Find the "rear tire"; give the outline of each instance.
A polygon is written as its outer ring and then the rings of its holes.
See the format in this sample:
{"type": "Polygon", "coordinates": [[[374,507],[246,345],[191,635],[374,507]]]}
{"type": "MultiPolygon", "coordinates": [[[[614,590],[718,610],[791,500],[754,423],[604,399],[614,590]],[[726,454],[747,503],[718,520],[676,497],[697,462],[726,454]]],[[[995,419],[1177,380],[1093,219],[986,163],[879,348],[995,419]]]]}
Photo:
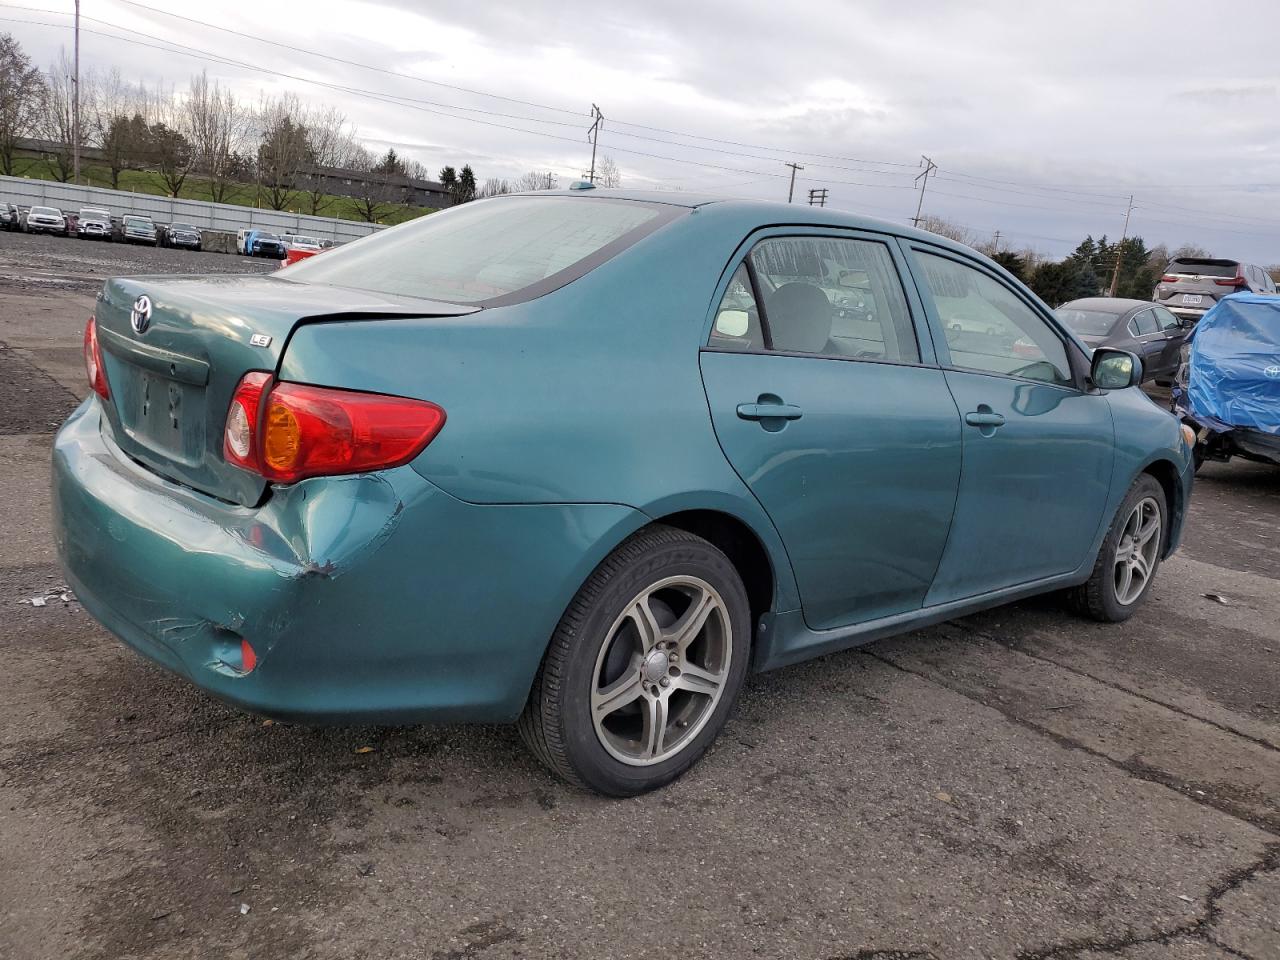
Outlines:
{"type": "Polygon", "coordinates": [[[1117,512],[1100,548],[1090,578],[1071,593],[1072,604],[1082,613],[1101,622],[1122,622],[1132,616],[1147,595],[1160,565],[1167,525],[1167,507],[1164,490],[1155,478],[1144,473],[1135,480],[1117,512]]]}
{"type": "Polygon", "coordinates": [[[623,543],[595,569],[566,610],[551,640],[518,725],[522,738],[542,763],[566,782],[610,796],[633,796],[662,786],[682,775],[705,753],[724,725],[745,679],[751,654],[751,617],[745,588],[731,561],[709,541],[677,529],[660,525],[644,529],[623,543]]]}

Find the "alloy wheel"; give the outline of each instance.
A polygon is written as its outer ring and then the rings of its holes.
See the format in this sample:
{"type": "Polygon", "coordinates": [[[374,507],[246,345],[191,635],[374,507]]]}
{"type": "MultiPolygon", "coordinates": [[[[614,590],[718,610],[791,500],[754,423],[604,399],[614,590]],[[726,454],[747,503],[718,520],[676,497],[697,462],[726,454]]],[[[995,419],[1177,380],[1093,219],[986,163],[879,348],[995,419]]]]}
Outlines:
{"type": "Polygon", "coordinates": [[[1161,517],[1159,505],[1152,497],[1146,497],[1135,506],[1122,528],[1115,552],[1114,577],[1116,601],[1125,607],[1135,602],[1142,594],[1150,580],[1156,565],[1161,542],[1161,517]]]}
{"type": "Polygon", "coordinates": [[[647,766],[669,759],[690,743],[713,715],[728,679],[733,647],[732,629],[725,604],[719,593],[707,582],[694,576],[672,576],[647,586],[626,605],[606,634],[596,660],[590,700],[593,725],[599,741],[613,757],[628,765],[647,766]]]}

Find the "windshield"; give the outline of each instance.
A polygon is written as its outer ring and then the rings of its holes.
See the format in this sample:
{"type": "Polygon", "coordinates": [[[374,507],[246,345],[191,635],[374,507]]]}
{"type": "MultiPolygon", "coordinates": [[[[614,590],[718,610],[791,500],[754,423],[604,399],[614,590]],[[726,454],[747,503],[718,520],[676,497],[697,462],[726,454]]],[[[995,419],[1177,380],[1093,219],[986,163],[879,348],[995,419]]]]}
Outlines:
{"type": "Polygon", "coordinates": [[[61,215],[60,211],[54,208],[42,206],[33,206],[29,212],[33,214],[47,216],[59,216],[61,215]]]}
{"type": "Polygon", "coordinates": [[[110,218],[108,211],[92,209],[82,209],[79,214],[81,219],[98,219],[105,220],[110,218]]]}
{"type": "Polygon", "coordinates": [[[143,226],[153,226],[149,218],[137,216],[126,216],[124,219],[124,223],[128,225],[143,226]]]}
{"type": "Polygon", "coordinates": [[[333,251],[328,257],[308,259],[285,270],[289,279],[460,303],[477,303],[525,291],[530,297],[545,293],[580,276],[680,212],[680,208],[611,199],[561,196],[532,197],[520,196],[472,202],[383,231],[333,251]]]}
{"type": "Polygon", "coordinates": [[[196,227],[190,224],[184,223],[175,223],[170,226],[170,230],[197,231],[196,227]]]}
{"type": "Polygon", "coordinates": [[[1091,310],[1074,309],[1065,307],[1055,311],[1056,316],[1073,332],[1081,336],[1106,336],[1119,318],[1117,314],[1091,310]]]}

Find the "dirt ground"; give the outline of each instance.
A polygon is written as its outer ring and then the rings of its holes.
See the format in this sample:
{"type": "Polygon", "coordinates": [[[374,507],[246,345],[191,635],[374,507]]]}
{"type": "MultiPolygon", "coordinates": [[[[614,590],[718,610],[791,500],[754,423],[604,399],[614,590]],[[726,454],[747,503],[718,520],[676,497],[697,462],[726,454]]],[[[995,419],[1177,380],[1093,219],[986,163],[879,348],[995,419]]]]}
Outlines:
{"type": "Polygon", "coordinates": [[[1280,470],[1242,463],[1206,465],[1198,481],[1183,549],[1164,566],[1145,609],[1122,627],[1077,620],[1053,598],[1037,599],[751,679],[725,735],[702,763],[673,787],[632,801],[606,801],[560,785],[527,756],[513,730],[499,727],[306,729],[238,713],[135,656],[55,592],[61,584],[50,538],[48,464],[52,431],[85,393],[79,343],[96,285],[111,273],[267,270],[275,265],[233,257],[0,234],[0,800],[0,958],[52,958],[591,958],[1127,958],[1133,960],[1280,957],[1280,470]]]}

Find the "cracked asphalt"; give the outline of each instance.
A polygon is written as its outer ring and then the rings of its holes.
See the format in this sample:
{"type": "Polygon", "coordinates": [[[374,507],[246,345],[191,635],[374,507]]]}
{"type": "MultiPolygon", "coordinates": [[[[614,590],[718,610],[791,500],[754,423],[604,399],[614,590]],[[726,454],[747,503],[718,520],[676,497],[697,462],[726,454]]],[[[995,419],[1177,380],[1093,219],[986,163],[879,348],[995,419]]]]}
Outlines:
{"type": "Polygon", "coordinates": [[[61,958],[450,958],[934,958],[1205,960],[1280,956],[1280,468],[1208,464],[1198,481],[1183,549],[1163,567],[1145,609],[1122,627],[1077,620],[1054,597],[1036,599],[751,679],[724,737],[700,765],[673,787],[632,801],[607,801],[561,786],[526,755],[513,730],[497,727],[313,729],[263,721],[217,703],[133,655],[93,623],[75,602],[62,602],[49,529],[48,462],[52,430],[85,392],[79,340],[96,285],[110,273],[270,269],[242,258],[0,234],[0,839],[0,958],[61,958]]]}

